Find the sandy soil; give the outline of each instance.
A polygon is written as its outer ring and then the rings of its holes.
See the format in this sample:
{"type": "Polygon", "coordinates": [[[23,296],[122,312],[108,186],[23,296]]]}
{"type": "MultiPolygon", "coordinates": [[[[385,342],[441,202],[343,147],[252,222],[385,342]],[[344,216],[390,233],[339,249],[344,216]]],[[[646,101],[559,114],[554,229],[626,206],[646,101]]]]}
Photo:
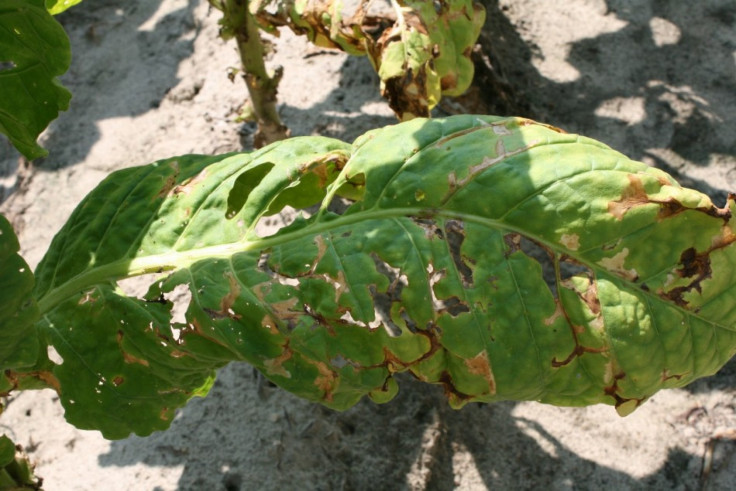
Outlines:
{"type": "MultiPolygon", "coordinates": [[[[732,442],[736,423],[736,364],[731,363],[715,376],[682,389],[660,393],[631,416],[620,419],[611,407],[559,408],[530,403],[473,404],[458,412],[448,408],[439,389],[402,379],[400,396],[382,407],[365,400],[346,413],[333,412],[262,384],[248,365],[232,365],[224,369],[208,398],[191,401],[166,432],[109,442],[94,432],[76,430],[64,421],[62,409],[51,392],[24,393],[9,400],[0,427],[28,450],[48,490],[291,489],[627,489],[736,489],[736,444],[732,442]]],[[[443,111],[518,113],[602,140],[625,153],[676,175],[683,183],[708,192],[719,205],[736,187],[736,8],[733,0],[691,2],[568,0],[561,9],[544,0],[486,0],[489,20],[481,40],[489,62],[472,97],[444,102],[443,111]]],[[[110,171],[182,153],[217,153],[250,147],[254,127],[233,121],[246,96],[242,83],[227,80],[227,67],[238,65],[235,47],[217,38],[218,13],[198,0],[90,0],[60,17],[72,40],[74,62],[63,82],[74,94],[71,109],[54,122],[42,139],[51,156],[28,165],[5,141],[0,142],[0,209],[17,228],[25,257],[34,266],[77,202],[110,171]]],[[[377,80],[367,61],[312,47],[284,32],[269,63],[286,67],[279,111],[295,135],[322,134],[350,140],[369,129],[395,122],[378,93],[377,80]]]]}

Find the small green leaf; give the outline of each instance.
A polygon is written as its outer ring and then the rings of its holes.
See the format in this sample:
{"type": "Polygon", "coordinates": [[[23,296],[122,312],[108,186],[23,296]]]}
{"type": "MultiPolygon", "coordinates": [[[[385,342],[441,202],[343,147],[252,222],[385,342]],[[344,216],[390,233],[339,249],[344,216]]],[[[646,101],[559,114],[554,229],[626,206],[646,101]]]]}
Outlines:
{"type": "Polygon", "coordinates": [[[70,92],[60,85],[56,77],[68,71],[71,59],[69,39],[61,26],[46,9],[42,0],[0,0],[0,91],[3,95],[0,99],[0,133],[7,135],[13,145],[30,160],[48,155],[36,142],[37,137],[60,112],[67,109],[71,96],[70,92]]]}

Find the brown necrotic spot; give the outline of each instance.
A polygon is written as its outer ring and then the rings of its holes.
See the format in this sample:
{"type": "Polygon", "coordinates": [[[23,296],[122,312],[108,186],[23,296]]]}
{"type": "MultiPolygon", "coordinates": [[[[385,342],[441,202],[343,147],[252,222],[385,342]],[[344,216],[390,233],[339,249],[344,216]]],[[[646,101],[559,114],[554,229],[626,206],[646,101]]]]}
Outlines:
{"type": "Polygon", "coordinates": [[[275,358],[265,360],[263,363],[267,374],[270,375],[276,375],[291,379],[291,373],[283,367],[283,363],[292,358],[293,353],[287,340],[286,344],[284,345],[282,353],[275,358]]]}
{"type": "Polygon", "coordinates": [[[608,211],[619,220],[622,220],[625,214],[634,207],[645,205],[651,203],[640,177],[634,174],[628,174],[629,185],[623,191],[620,199],[608,203],[608,211]]]}
{"type": "Polygon", "coordinates": [[[619,392],[620,390],[618,383],[625,378],[625,374],[622,371],[613,376],[613,382],[611,385],[604,388],[604,393],[608,396],[612,397],[615,401],[615,406],[616,410],[621,417],[626,416],[632,412],[645,401],[645,398],[625,398],[621,396],[619,392]]]}
{"type": "Polygon", "coordinates": [[[694,247],[690,247],[681,254],[680,261],[682,267],[677,270],[677,273],[682,277],[691,277],[696,276],[703,277],[710,276],[711,272],[710,261],[708,256],[704,254],[698,254],[694,247]]]}
{"type": "Polygon", "coordinates": [[[492,395],[496,393],[496,385],[495,380],[490,363],[487,352],[484,350],[474,357],[466,360],[465,363],[468,369],[469,373],[482,376],[488,383],[489,393],[492,395]]]}
{"type": "Polygon", "coordinates": [[[473,396],[459,391],[455,386],[451,374],[447,371],[443,371],[440,376],[438,381],[443,387],[446,396],[452,405],[458,406],[463,405],[467,402],[473,399],[473,396]]]}
{"type": "Polygon", "coordinates": [[[572,251],[577,251],[580,246],[580,239],[579,235],[572,233],[574,234],[562,234],[559,241],[563,246],[572,251]]]}
{"type": "Polygon", "coordinates": [[[681,255],[679,264],[682,265],[674,271],[680,278],[693,278],[691,282],[684,286],[679,286],[663,293],[664,297],[683,307],[687,306],[688,302],[684,299],[684,295],[693,290],[702,292],[701,286],[701,282],[706,279],[711,277],[712,273],[709,254],[711,250],[699,253],[692,247],[685,250],[681,255]]]}
{"type": "MultiPolygon", "coordinates": [[[[697,211],[716,218],[723,219],[727,224],[731,216],[729,204],[723,208],[718,208],[712,204],[692,207],[685,205],[674,197],[668,197],[664,199],[654,199],[647,194],[644,184],[639,176],[635,174],[628,174],[629,184],[623,191],[620,199],[608,203],[608,210],[617,220],[622,220],[625,214],[633,208],[650,204],[658,204],[657,220],[662,220],[673,217],[690,210],[697,211]]],[[[670,186],[669,182],[658,179],[659,187],[670,186]]],[[[733,200],[735,196],[729,195],[729,202],[733,200]]]]}
{"type": "Polygon", "coordinates": [[[126,363],[131,363],[140,364],[144,366],[149,366],[149,362],[147,360],[139,358],[129,353],[124,349],[123,344],[124,332],[118,329],[116,340],[121,350],[123,358],[126,363]]]}
{"type": "Polygon", "coordinates": [[[204,169],[195,176],[187,179],[183,182],[181,184],[177,185],[170,191],[169,195],[190,194],[196,186],[196,185],[202,182],[206,179],[207,175],[207,169],[204,169]]]}
{"type": "Polygon", "coordinates": [[[513,254],[521,249],[521,237],[519,234],[512,233],[506,234],[503,238],[506,248],[505,257],[507,258],[513,254]]]}
{"type": "Polygon", "coordinates": [[[160,191],[156,196],[156,198],[163,198],[169,195],[176,185],[180,170],[178,162],[175,160],[168,162],[168,167],[174,172],[168,175],[165,180],[160,191]]]}

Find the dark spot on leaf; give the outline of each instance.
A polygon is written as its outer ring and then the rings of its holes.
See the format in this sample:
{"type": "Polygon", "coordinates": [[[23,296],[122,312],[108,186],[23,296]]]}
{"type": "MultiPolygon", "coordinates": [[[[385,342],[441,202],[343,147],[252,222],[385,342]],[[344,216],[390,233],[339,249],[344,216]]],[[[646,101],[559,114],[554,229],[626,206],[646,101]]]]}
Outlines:
{"type": "Polygon", "coordinates": [[[522,252],[539,263],[542,269],[543,278],[546,284],[552,289],[553,293],[556,293],[556,283],[555,254],[547,247],[540,243],[522,236],[519,239],[519,247],[522,252]]]}
{"type": "Polygon", "coordinates": [[[604,393],[609,396],[614,398],[616,410],[621,416],[625,416],[631,412],[644,402],[644,398],[639,399],[637,398],[624,398],[619,393],[620,389],[618,385],[619,380],[626,378],[624,372],[620,372],[614,375],[613,384],[604,388],[604,393]]]}
{"type": "Polygon", "coordinates": [[[453,296],[442,300],[443,307],[439,311],[439,313],[446,312],[455,317],[463,313],[470,312],[470,310],[466,303],[462,302],[457,296],[453,296]]]}
{"type": "Polygon", "coordinates": [[[691,277],[696,275],[703,277],[711,274],[710,261],[707,255],[699,255],[695,249],[692,247],[684,251],[681,255],[680,260],[681,268],[677,270],[678,274],[682,277],[691,277]]]}
{"type": "Polygon", "coordinates": [[[461,404],[474,398],[472,396],[459,391],[455,386],[451,376],[449,372],[444,371],[440,374],[439,383],[443,386],[446,396],[455,404],[461,404]]]}
{"type": "Polygon", "coordinates": [[[412,117],[430,117],[427,96],[427,88],[426,65],[421,65],[417,71],[410,69],[405,70],[401,76],[394,77],[384,80],[384,87],[382,91],[383,97],[387,99],[390,107],[396,113],[400,120],[410,119],[412,117]]]}
{"type": "Polygon", "coordinates": [[[521,237],[519,234],[512,233],[504,235],[503,240],[506,245],[507,249],[505,253],[505,257],[507,258],[513,254],[521,249],[521,237]]]}
{"type": "Polygon", "coordinates": [[[628,174],[629,184],[622,192],[621,199],[609,202],[608,207],[608,211],[619,220],[622,220],[625,214],[634,207],[645,205],[651,203],[640,177],[635,174],[628,174]]]}
{"type": "Polygon", "coordinates": [[[684,374],[670,374],[668,369],[663,369],[661,376],[662,383],[663,382],[673,379],[678,380],[682,379],[683,376],[684,378],[684,374]]]}
{"type": "Polygon", "coordinates": [[[681,254],[680,261],[681,267],[675,271],[681,278],[694,278],[688,285],[676,287],[668,291],[663,293],[664,297],[674,302],[680,306],[685,307],[689,304],[684,298],[685,294],[693,290],[702,292],[701,286],[701,282],[706,279],[711,277],[712,273],[709,254],[711,250],[706,251],[702,253],[698,253],[693,247],[687,249],[681,254]]]}
{"type": "Polygon", "coordinates": [[[462,244],[465,239],[465,234],[462,222],[454,220],[448,220],[445,225],[445,229],[448,247],[455,266],[459,274],[464,288],[469,288],[473,286],[473,271],[468,265],[465,258],[462,254],[461,250],[462,244]]]}

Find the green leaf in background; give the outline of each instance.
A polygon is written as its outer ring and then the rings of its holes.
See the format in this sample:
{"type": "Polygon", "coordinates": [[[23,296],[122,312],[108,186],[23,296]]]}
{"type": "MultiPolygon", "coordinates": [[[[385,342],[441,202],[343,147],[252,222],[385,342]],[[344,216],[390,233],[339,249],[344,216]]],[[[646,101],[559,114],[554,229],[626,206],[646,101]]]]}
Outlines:
{"type": "Polygon", "coordinates": [[[0,467],[4,467],[13,461],[15,454],[15,445],[7,436],[3,435],[0,438],[0,467]]]}
{"type": "Polygon", "coordinates": [[[38,325],[64,360],[53,369],[68,420],[81,428],[99,428],[108,439],[166,428],[176,407],[209,389],[216,369],[231,361],[248,361],[281,387],[336,409],[347,409],[365,395],[384,403],[397,392],[394,373],[408,371],[427,383],[441,384],[454,408],[473,401],[532,400],[561,405],[611,404],[624,416],[661,388],[679,387],[717,371],[736,351],[736,252],[732,195],[725,208],[716,208],[704,194],[680,186],[665,173],[629,159],[598,142],[524,119],[481,116],[459,116],[432,120],[419,119],[367,133],[352,145],[321,137],[296,137],[251,153],[214,157],[186,156],[113,173],[82,202],[55,239],[37,271],[35,292],[43,316],[38,325]],[[117,283],[120,278],[143,273],[159,274],[142,298],[126,295],[117,283]],[[274,233],[258,233],[255,225],[290,209],[302,210],[291,223],[274,233]]]}
{"type": "Polygon", "coordinates": [[[372,48],[368,50],[381,80],[381,91],[401,120],[429,116],[429,111],[439,103],[442,95],[457,96],[466,91],[473,79],[474,65],[469,57],[485,19],[485,11],[482,6],[471,0],[449,0],[438,2],[414,1],[397,2],[403,6],[398,11],[399,19],[393,27],[385,32],[372,48]]]}
{"type": "Polygon", "coordinates": [[[391,2],[392,9],[374,12],[370,9],[376,5],[369,0],[351,3],[352,15],[345,15],[344,2],[337,0],[315,2],[304,0],[285,0],[277,2],[252,2],[250,7],[261,28],[273,33],[279,25],[288,25],[295,33],[306,35],[310,42],[323,47],[339,49],[353,55],[367,55],[378,73],[381,83],[381,92],[401,121],[416,117],[426,117],[444,95],[454,96],[462,94],[469,87],[474,75],[474,67],[470,55],[485,19],[485,10],[480,4],[470,0],[443,0],[434,2],[405,0],[391,2]]]}
{"type": "Polygon", "coordinates": [[[36,478],[33,473],[33,466],[29,461],[28,457],[5,435],[0,435],[0,489],[5,490],[22,491],[27,490],[29,491],[41,489],[41,480],[36,478]]]}
{"type": "MultiPolygon", "coordinates": [[[[45,8],[43,0],[0,0],[0,132],[6,135],[14,146],[29,160],[48,155],[36,142],[37,137],[60,112],[68,108],[71,95],[55,78],[66,72],[70,64],[71,56],[69,40],[62,27],[45,8]]],[[[60,4],[55,6],[58,11],[60,4]]]]}
{"type": "Polygon", "coordinates": [[[45,4],[46,8],[52,15],[56,15],[81,2],[83,0],[45,0],[45,4]]]}
{"type": "Polygon", "coordinates": [[[17,385],[17,381],[8,378],[11,371],[33,366],[37,361],[40,344],[34,323],[38,320],[38,309],[31,294],[34,284],[34,278],[31,270],[21,256],[17,254],[19,245],[11,225],[4,216],[0,214],[0,393],[5,393],[17,385]]]}

